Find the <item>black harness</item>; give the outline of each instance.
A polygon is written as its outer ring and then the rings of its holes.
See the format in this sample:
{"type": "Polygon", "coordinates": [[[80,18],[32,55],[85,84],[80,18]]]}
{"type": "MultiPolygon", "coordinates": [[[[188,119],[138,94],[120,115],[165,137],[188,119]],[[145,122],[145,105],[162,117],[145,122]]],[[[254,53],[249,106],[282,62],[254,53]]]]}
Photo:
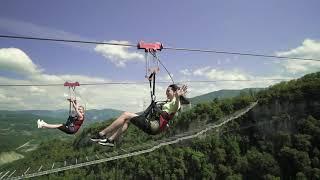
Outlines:
{"type": "Polygon", "coordinates": [[[152,120],[158,120],[160,115],[162,111],[162,105],[168,101],[156,101],[155,88],[156,73],[154,71],[149,77],[150,92],[151,98],[151,102],[147,109],[146,109],[142,115],[143,116],[149,121],[152,120]]]}

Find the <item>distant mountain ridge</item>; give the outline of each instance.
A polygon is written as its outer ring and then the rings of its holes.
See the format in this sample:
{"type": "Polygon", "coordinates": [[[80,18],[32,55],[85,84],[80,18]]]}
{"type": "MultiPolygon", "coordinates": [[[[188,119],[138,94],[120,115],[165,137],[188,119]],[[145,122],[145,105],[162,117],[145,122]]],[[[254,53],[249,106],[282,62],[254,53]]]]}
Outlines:
{"type": "MultiPolygon", "coordinates": [[[[102,110],[94,109],[89,109],[91,110],[87,110],[85,114],[86,118],[86,119],[89,123],[99,121],[103,121],[107,119],[113,118],[120,115],[122,112],[122,111],[114,109],[100,109],[102,110]]],[[[0,114],[4,114],[2,112],[8,112],[20,114],[26,114],[24,113],[31,114],[42,117],[42,116],[47,117],[59,119],[65,119],[67,118],[69,113],[68,110],[19,110],[17,111],[0,111],[0,114]]]]}
{"type": "MultiPolygon", "coordinates": [[[[220,99],[225,98],[230,98],[235,97],[241,94],[242,93],[247,93],[251,92],[255,93],[261,90],[263,90],[263,88],[245,88],[247,89],[235,90],[221,90],[212,92],[198,96],[193,97],[188,99],[190,100],[192,104],[196,104],[210,101],[216,98],[220,99]]],[[[41,117],[48,117],[59,120],[63,120],[67,118],[68,114],[68,110],[20,110],[14,111],[4,110],[0,110],[0,118],[2,117],[3,118],[8,115],[13,114],[30,114],[41,117]]],[[[98,121],[102,121],[119,116],[123,111],[114,109],[91,109],[86,111],[86,120],[90,123],[98,121]]]]}
{"type": "Polygon", "coordinates": [[[188,99],[190,100],[192,104],[197,104],[201,103],[208,102],[216,98],[220,99],[227,98],[232,98],[238,96],[242,93],[256,93],[264,89],[265,88],[244,88],[246,89],[234,90],[221,90],[212,92],[198,96],[196,96],[192,98],[188,99]]]}
{"type": "MultiPolygon", "coordinates": [[[[69,136],[62,133],[57,133],[57,131],[49,130],[37,129],[36,124],[36,119],[42,119],[49,123],[57,124],[58,123],[64,123],[68,116],[68,110],[64,109],[62,110],[18,110],[16,111],[0,110],[0,134],[3,136],[0,138],[0,142],[6,142],[0,146],[0,152],[7,152],[14,149],[26,144],[23,148],[19,148],[18,153],[24,154],[24,152],[37,147],[39,143],[53,138],[66,139],[70,138],[69,136]],[[21,133],[25,134],[21,137],[21,133]]],[[[98,122],[102,122],[114,118],[118,117],[123,111],[112,109],[91,109],[86,111],[86,121],[80,131],[89,126],[93,123],[98,122]]],[[[259,91],[256,89],[246,89],[242,90],[222,90],[198,96],[191,98],[191,102],[194,104],[213,100],[215,98],[220,98],[233,97],[238,95],[242,92],[259,91]]]]}

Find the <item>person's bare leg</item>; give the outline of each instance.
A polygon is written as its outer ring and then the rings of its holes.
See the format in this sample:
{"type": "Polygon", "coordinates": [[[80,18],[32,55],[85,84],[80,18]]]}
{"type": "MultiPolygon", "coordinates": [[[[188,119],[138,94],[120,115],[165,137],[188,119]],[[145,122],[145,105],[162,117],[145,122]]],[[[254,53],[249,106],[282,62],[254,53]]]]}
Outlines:
{"type": "Polygon", "coordinates": [[[108,138],[111,142],[112,141],[116,139],[124,132],[128,129],[128,122],[125,122],[127,123],[123,123],[125,124],[120,128],[108,138]]]}
{"type": "Polygon", "coordinates": [[[137,114],[128,112],[125,112],[120,116],[110,125],[106,128],[99,132],[100,135],[103,135],[110,134],[110,133],[122,128],[122,127],[126,122],[129,119],[134,118],[132,117],[139,116],[137,114]]]}
{"type": "Polygon", "coordinates": [[[44,123],[43,125],[42,123],[42,128],[55,129],[56,129],[63,126],[63,124],[50,124],[44,123]]]}

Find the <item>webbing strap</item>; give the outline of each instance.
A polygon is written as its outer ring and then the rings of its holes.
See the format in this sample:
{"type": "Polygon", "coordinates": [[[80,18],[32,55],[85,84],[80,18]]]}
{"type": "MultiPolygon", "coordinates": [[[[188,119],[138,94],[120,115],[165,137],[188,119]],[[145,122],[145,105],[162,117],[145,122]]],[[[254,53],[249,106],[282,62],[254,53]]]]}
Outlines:
{"type": "MultiPolygon", "coordinates": [[[[69,97],[71,101],[72,99],[72,90],[73,92],[74,98],[76,101],[76,97],[75,86],[69,86],[69,97]]],[[[69,105],[69,116],[72,116],[72,103],[70,100],[69,105]]]]}
{"type": "Polygon", "coordinates": [[[154,71],[153,75],[154,73],[153,78],[153,99],[154,97],[153,101],[157,100],[156,99],[155,92],[155,84],[156,78],[155,80],[156,76],[156,74],[154,71]]]}
{"type": "MultiPolygon", "coordinates": [[[[71,115],[72,104],[70,100],[69,105],[69,118],[71,115]]],[[[69,87],[69,98],[71,98],[71,87],[69,87]]]]}
{"type": "Polygon", "coordinates": [[[156,73],[154,71],[149,77],[150,92],[151,96],[151,102],[154,102],[156,98],[155,95],[155,77],[156,73]]]}
{"type": "Polygon", "coordinates": [[[155,93],[155,88],[156,84],[155,82],[156,78],[155,75],[156,77],[156,72],[154,72],[150,74],[149,79],[150,92],[151,98],[151,102],[147,109],[145,110],[143,115],[147,118],[147,121],[149,116],[150,118],[150,115],[154,115],[152,114],[162,111],[157,107],[156,103],[157,105],[155,93]]]}

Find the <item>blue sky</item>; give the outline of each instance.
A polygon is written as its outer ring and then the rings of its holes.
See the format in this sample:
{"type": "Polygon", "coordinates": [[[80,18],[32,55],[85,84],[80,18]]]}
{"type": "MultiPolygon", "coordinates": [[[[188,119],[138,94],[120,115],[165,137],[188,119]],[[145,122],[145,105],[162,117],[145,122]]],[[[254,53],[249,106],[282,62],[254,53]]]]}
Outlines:
{"type": "MultiPolygon", "coordinates": [[[[307,1],[278,1],[274,0],[262,1],[116,1],[37,1],[33,0],[25,1],[12,0],[2,2],[0,9],[0,34],[9,35],[19,35],[50,38],[104,41],[109,42],[119,42],[134,44],[141,40],[149,42],[160,41],[166,46],[188,48],[195,48],[275,55],[295,56],[309,58],[320,58],[320,43],[319,38],[320,24],[313,20],[320,16],[318,9],[320,2],[315,0],[307,1]]],[[[46,42],[6,39],[0,39],[0,83],[58,83],[68,80],[83,82],[144,81],[144,65],[141,50],[130,48],[46,42]]],[[[276,59],[229,55],[164,50],[158,54],[173,76],[176,81],[185,80],[212,80],[227,79],[244,80],[258,78],[295,78],[311,72],[319,71],[320,64],[316,62],[280,61],[276,59]]],[[[143,109],[143,104],[148,101],[148,90],[146,85],[137,85],[133,86],[116,86],[84,87],[78,88],[85,98],[89,108],[115,108],[125,110],[135,111],[143,109]]],[[[67,91],[63,87],[51,88],[34,87],[22,88],[0,88],[0,109],[57,109],[65,107],[64,95],[67,91]]],[[[264,81],[260,82],[224,82],[208,84],[189,84],[189,97],[221,89],[239,89],[247,87],[267,87],[277,81],[264,81]]],[[[159,98],[164,98],[164,90],[167,85],[158,85],[159,98]]],[[[163,69],[159,75],[161,81],[168,77],[163,69]]]]}

